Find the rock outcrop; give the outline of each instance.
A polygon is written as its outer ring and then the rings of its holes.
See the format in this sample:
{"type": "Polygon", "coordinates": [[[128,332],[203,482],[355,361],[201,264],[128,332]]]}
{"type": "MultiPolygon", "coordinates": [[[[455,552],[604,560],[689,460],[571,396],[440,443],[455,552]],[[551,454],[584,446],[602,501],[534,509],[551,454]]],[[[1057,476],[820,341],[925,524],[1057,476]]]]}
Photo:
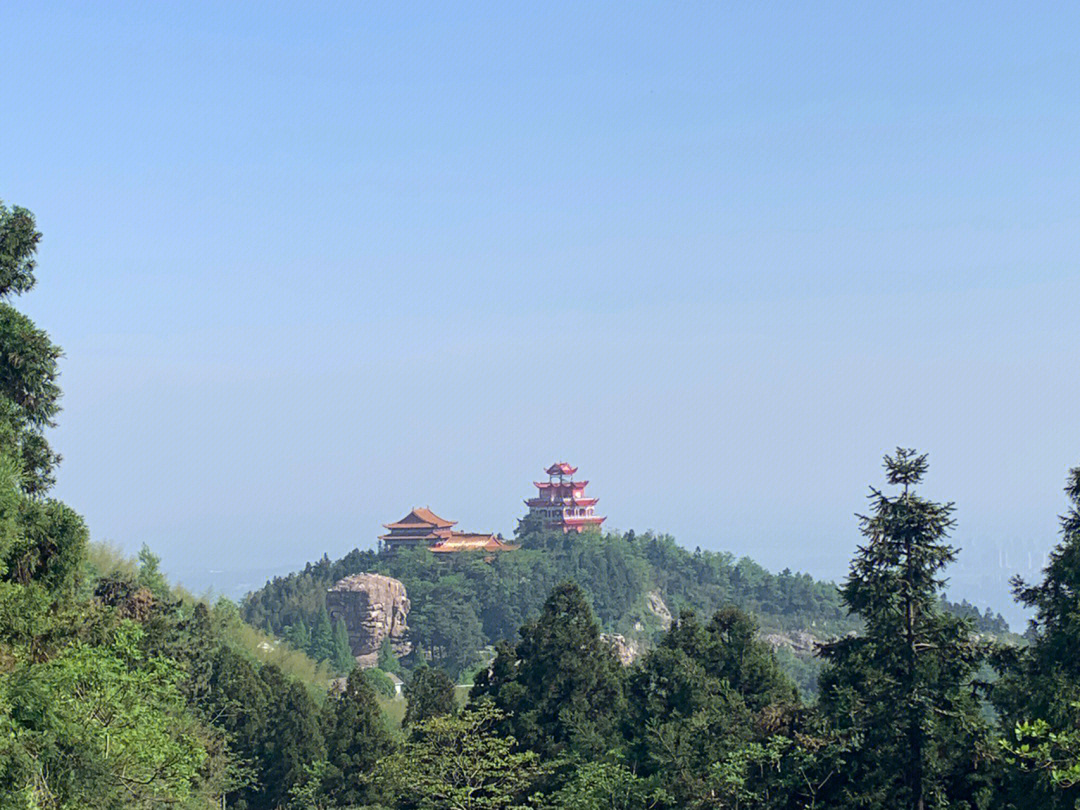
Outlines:
{"type": "Polygon", "coordinates": [[[640,644],[635,640],[628,640],[621,634],[614,634],[602,633],[600,638],[610,646],[623,666],[629,666],[641,655],[642,651],[640,644]]]}
{"type": "Polygon", "coordinates": [[[663,629],[667,631],[670,627],[672,623],[672,616],[658,589],[646,593],[647,605],[648,610],[659,618],[663,629]]]}
{"type": "Polygon", "coordinates": [[[407,638],[407,617],[410,605],[404,585],[398,580],[380,574],[360,573],[340,579],[327,593],[326,606],[332,621],[343,620],[347,629],[351,650],[361,667],[371,667],[377,663],[378,652],[385,638],[389,639],[395,654],[400,657],[408,654],[412,650],[407,638]]]}
{"type": "Polygon", "coordinates": [[[797,630],[780,633],[765,633],[760,636],[762,640],[775,650],[783,647],[788,649],[797,655],[803,656],[816,654],[818,642],[816,638],[806,631],[797,630]]]}

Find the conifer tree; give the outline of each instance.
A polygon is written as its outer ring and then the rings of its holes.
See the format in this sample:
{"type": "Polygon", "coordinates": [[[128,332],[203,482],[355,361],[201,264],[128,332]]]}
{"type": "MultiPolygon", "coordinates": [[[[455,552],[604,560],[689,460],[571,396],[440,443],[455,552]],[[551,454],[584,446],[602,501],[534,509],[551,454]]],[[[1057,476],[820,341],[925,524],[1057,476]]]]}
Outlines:
{"type": "Polygon", "coordinates": [[[403,725],[407,727],[434,717],[451,714],[456,710],[455,686],[454,681],[443,671],[435,668],[424,666],[414,670],[404,688],[404,692],[407,704],[403,725]]]}
{"type": "Polygon", "coordinates": [[[988,800],[986,730],[970,680],[986,652],[974,639],[970,623],[941,611],[942,569],[955,559],[955,550],[944,541],[953,525],[953,505],[928,501],[913,491],[927,469],[926,456],[902,448],[884,459],[888,484],[902,488],[896,496],[871,488],[871,514],[859,518],[866,544],[859,547],[841,591],[846,607],[865,621],[864,633],[825,645],[822,652],[828,664],[821,678],[821,707],[836,724],[855,738],[855,750],[845,775],[857,807],[922,809],[930,807],[979,806],[988,800]]]}
{"type": "Polygon", "coordinates": [[[356,661],[352,654],[347,630],[344,621],[340,619],[334,624],[332,640],[332,652],[330,659],[332,669],[342,675],[346,675],[356,666],[356,661]]]}
{"type": "Polygon", "coordinates": [[[393,745],[374,692],[362,669],[354,667],[349,674],[344,692],[328,702],[325,737],[326,741],[326,766],[322,776],[322,787],[338,807],[354,806],[364,802],[368,785],[368,775],[379,759],[391,752],[393,745]]]}
{"type": "Polygon", "coordinates": [[[298,618],[295,623],[285,628],[284,633],[285,640],[296,650],[307,653],[311,645],[311,637],[307,625],[303,620],[298,618]]]}
{"type": "Polygon", "coordinates": [[[673,800],[669,806],[688,807],[704,799],[712,790],[709,780],[717,762],[758,738],[766,710],[778,715],[796,702],[795,688],[780,671],[770,648],[756,637],[756,624],[748,615],[732,607],[718,612],[706,627],[701,625],[690,611],[683,612],[658,645],[632,670],[627,683],[628,710],[624,719],[629,759],[635,773],[660,780],[673,800]]]}
{"type": "Polygon", "coordinates": [[[378,668],[385,672],[394,674],[401,675],[402,671],[402,667],[400,662],[394,653],[390,639],[387,637],[382,640],[378,653],[377,662],[378,668]]]}
{"type": "Polygon", "coordinates": [[[329,616],[324,604],[313,627],[308,648],[308,655],[316,661],[322,661],[330,659],[334,653],[333,632],[329,616]]]}
{"type": "Polygon", "coordinates": [[[548,597],[540,617],[522,627],[517,647],[500,646],[490,673],[481,673],[471,694],[472,700],[490,694],[497,708],[507,716],[501,725],[522,745],[549,757],[565,752],[588,756],[607,751],[615,742],[619,717],[623,708],[622,669],[612,649],[601,639],[599,628],[579,586],[568,581],[556,587],[548,597]]]}
{"type": "Polygon", "coordinates": [[[260,669],[259,676],[267,695],[265,732],[257,757],[263,766],[258,797],[252,804],[270,808],[283,806],[294,787],[308,780],[307,766],[326,758],[326,749],[321,727],[319,710],[304,685],[288,677],[275,665],[267,664],[260,669]]]}
{"type": "Polygon", "coordinates": [[[1028,635],[1030,642],[1026,649],[1002,648],[996,656],[995,667],[1002,674],[993,691],[993,701],[1008,734],[1019,728],[1023,742],[1030,743],[1032,738],[1043,737],[1044,763],[1027,774],[1016,773],[1012,790],[1015,800],[1036,802],[1044,808],[1072,808],[1080,802],[1080,779],[1055,779],[1053,771],[1080,773],[1076,749],[1080,739],[1080,547],[1080,466],[1069,471],[1065,489],[1069,504],[1066,512],[1061,518],[1061,540],[1051,552],[1041,584],[1028,584],[1018,578],[1014,579],[1014,590],[1019,601],[1035,612],[1028,635]],[[1032,729],[1042,727],[1042,735],[1032,733],[1032,729]]]}

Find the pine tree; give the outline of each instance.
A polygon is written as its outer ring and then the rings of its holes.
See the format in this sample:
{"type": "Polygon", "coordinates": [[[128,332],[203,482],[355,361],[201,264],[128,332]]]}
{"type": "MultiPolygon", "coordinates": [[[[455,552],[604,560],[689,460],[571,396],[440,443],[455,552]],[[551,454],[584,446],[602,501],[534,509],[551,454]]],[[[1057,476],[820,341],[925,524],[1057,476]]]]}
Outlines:
{"type": "Polygon", "coordinates": [[[146,588],[158,599],[164,600],[171,598],[171,590],[165,577],[160,568],[160,557],[153,553],[144,542],[137,555],[138,565],[137,581],[140,586],[146,588]]]}
{"type": "Polygon", "coordinates": [[[294,787],[308,780],[307,766],[326,758],[326,749],[319,710],[303,684],[284,675],[278,667],[269,663],[261,668],[259,675],[267,695],[265,735],[261,741],[256,759],[262,764],[260,798],[253,802],[256,806],[274,808],[283,806],[294,787]]]}
{"type": "Polygon", "coordinates": [[[307,625],[303,620],[298,618],[295,623],[286,627],[283,634],[286,641],[296,650],[301,651],[306,653],[311,645],[311,637],[307,625]]]}
{"type": "MultiPolygon", "coordinates": [[[[1080,728],[1080,621],[1080,466],[1069,471],[1065,490],[1069,503],[1067,513],[1061,517],[1061,539],[1050,555],[1041,584],[1029,585],[1018,578],[1014,580],[1014,590],[1019,601],[1035,611],[1028,634],[1029,643],[1026,649],[1002,648],[996,657],[995,666],[1002,676],[993,690],[993,701],[1008,734],[1018,727],[1045,726],[1043,747],[1058,760],[1053,765],[1063,773],[1069,770],[1080,773],[1076,750],[1069,754],[1065,742],[1071,740],[1076,748],[1080,728]],[[1048,744],[1052,734],[1056,743],[1048,744]]],[[[1044,766],[1026,774],[1016,772],[1011,788],[1016,800],[1047,808],[1072,808],[1080,802],[1080,782],[1053,778],[1052,769],[1044,766]]],[[[1022,737],[1037,737],[1041,735],[1022,733],[1022,737]]]]}
{"type": "Polygon", "coordinates": [[[330,657],[331,666],[334,671],[342,675],[346,675],[356,666],[356,661],[352,653],[347,630],[344,621],[340,619],[333,625],[332,648],[332,653],[330,657]]]}
{"type": "Polygon", "coordinates": [[[404,688],[404,692],[407,704],[403,725],[407,727],[434,717],[451,714],[456,710],[455,685],[453,680],[442,670],[424,666],[417,668],[412,674],[404,688]]]}
{"type": "Polygon", "coordinates": [[[395,674],[400,676],[402,672],[402,667],[400,662],[394,653],[390,639],[386,636],[381,643],[378,653],[377,664],[378,668],[385,672],[395,674]]]}
{"type": "Polygon", "coordinates": [[[821,678],[820,704],[828,717],[857,740],[857,750],[845,775],[859,807],[919,809],[966,803],[977,807],[988,798],[986,730],[970,680],[986,653],[974,639],[970,623],[941,611],[942,569],[955,559],[955,550],[944,541],[953,524],[953,505],[924,500],[913,491],[927,469],[926,456],[902,448],[885,459],[887,483],[903,488],[893,497],[871,487],[872,514],[860,517],[861,530],[868,542],[859,548],[841,592],[848,609],[866,621],[864,634],[827,644],[822,652],[828,664],[821,678]]]}
{"type": "Polygon", "coordinates": [[[317,661],[322,661],[330,659],[334,653],[333,632],[329,616],[325,606],[323,605],[311,634],[307,650],[310,657],[317,661]]]}
{"type": "Polygon", "coordinates": [[[344,693],[328,702],[325,734],[327,757],[325,770],[322,777],[323,788],[337,806],[352,806],[364,803],[368,786],[368,776],[378,760],[392,751],[393,745],[374,692],[362,669],[356,667],[349,673],[344,693]]]}
{"type": "Polygon", "coordinates": [[[758,742],[766,711],[776,716],[797,702],[795,689],[779,669],[768,645],[756,638],[756,623],[744,612],[731,608],[719,611],[706,627],[701,625],[691,612],[683,612],[661,641],[630,673],[626,689],[628,708],[624,721],[630,762],[633,772],[660,780],[673,800],[670,806],[691,807],[713,791],[709,782],[716,764],[751,742],[758,742]]]}
{"type": "Polygon", "coordinates": [[[540,617],[522,627],[517,647],[500,646],[490,674],[479,677],[471,694],[474,699],[490,694],[498,709],[508,716],[502,725],[524,746],[547,756],[570,752],[588,756],[607,751],[616,741],[618,719],[623,707],[622,669],[612,650],[601,638],[598,626],[581,590],[576,584],[568,582],[556,587],[548,597],[540,617]]]}

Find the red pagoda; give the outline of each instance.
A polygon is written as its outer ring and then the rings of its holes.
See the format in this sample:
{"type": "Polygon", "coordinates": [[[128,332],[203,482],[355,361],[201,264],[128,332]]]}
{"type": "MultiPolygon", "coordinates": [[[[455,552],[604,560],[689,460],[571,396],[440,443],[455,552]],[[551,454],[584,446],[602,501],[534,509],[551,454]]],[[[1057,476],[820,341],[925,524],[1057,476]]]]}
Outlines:
{"type": "Polygon", "coordinates": [[[548,482],[533,482],[539,491],[537,497],[524,501],[530,510],[529,516],[538,518],[545,529],[560,529],[564,532],[576,531],[580,532],[587,528],[599,527],[606,518],[594,513],[597,498],[585,496],[584,491],[589,481],[574,481],[573,476],[578,469],[561,461],[545,470],[549,477],[548,482]]]}

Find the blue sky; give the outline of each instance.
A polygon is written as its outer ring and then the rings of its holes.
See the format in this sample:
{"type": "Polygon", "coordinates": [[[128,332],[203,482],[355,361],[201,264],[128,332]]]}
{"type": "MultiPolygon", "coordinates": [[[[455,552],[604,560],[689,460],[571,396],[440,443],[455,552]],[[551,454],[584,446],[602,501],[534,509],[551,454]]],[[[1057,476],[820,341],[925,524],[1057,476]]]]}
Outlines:
{"type": "Polygon", "coordinates": [[[556,458],[578,463],[614,527],[671,531],[683,542],[839,577],[858,538],[854,517],[887,449],[903,443],[931,452],[928,494],[959,502],[958,545],[1053,544],[1066,468],[1080,463],[1080,322],[1080,9],[1071,4],[469,4],[73,4],[6,3],[0,198],[35,210],[43,232],[39,287],[19,303],[64,346],[65,411],[54,441],[66,457],[57,493],[86,515],[94,535],[132,549],[147,541],[175,573],[210,567],[286,567],[372,543],[380,524],[424,503],[470,528],[511,532],[534,477],[556,458]]]}

